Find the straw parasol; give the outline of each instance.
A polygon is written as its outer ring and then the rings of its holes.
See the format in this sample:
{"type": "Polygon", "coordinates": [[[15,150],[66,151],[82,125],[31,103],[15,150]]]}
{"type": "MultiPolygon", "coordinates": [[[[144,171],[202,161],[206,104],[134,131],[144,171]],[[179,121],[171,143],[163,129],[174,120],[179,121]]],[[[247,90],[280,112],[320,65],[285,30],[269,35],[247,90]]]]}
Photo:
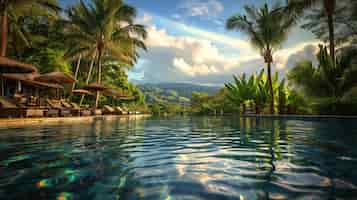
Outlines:
{"type": "Polygon", "coordinates": [[[26,74],[14,74],[4,73],[6,74],[1,74],[1,77],[4,78],[22,82],[25,84],[30,85],[35,87],[44,88],[48,88],[63,89],[63,86],[59,85],[60,84],[46,83],[33,80],[33,77],[37,75],[35,74],[30,74],[32,73],[26,74]]]}
{"type": "Polygon", "coordinates": [[[102,92],[108,89],[106,86],[96,83],[92,83],[84,87],[84,89],[95,91],[99,91],[102,92]]]}
{"type": "Polygon", "coordinates": [[[45,82],[47,83],[64,84],[71,84],[78,81],[74,78],[74,77],[68,74],[61,72],[51,72],[46,74],[40,75],[34,78],[35,81],[45,82]]]}
{"type": "Polygon", "coordinates": [[[94,94],[87,90],[81,89],[74,89],[76,90],[72,90],[72,94],[85,95],[92,95],[93,97],[94,94]]]}
{"type": "Polygon", "coordinates": [[[136,100],[136,97],[132,96],[118,96],[117,99],[122,100],[130,101],[135,100],[136,100]]]}
{"type": "Polygon", "coordinates": [[[114,89],[107,89],[103,91],[103,95],[113,97],[117,97],[120,93],[120,92],[114,89]]]}
{"type": "Polygon", "coordinates": [[[4,57],[0,56],[0,73],[32,73],[37,72],[37,68],[29,64],[21,63],[11,59],[4,57]]]}

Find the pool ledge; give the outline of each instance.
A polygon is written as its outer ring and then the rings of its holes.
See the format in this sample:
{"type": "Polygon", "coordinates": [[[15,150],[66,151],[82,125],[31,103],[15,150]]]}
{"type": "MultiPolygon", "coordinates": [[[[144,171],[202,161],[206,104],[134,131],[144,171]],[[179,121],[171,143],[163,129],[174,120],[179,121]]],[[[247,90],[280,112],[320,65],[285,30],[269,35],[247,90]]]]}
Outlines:
{"type": "Polygon", "coordinates": [[[24,126],[41,125],[46,125],[67,124],[86,124],[94,122],[96,120],[113,120],[123,118],[132,119],[134,119],[132,120],[145,118],[151,116],[146,114],[142,114],[140,115],[105,115],[99,116],[77,117],[66,117],[44,118],[20,118],[4,119],[0,119],[0,128],[5,128],[20,127],[24,126]]]}
{"type": "Polygon", "coordinates": [[[241,115],[241,117],[252,117],[271,118],[286,118],[303,119],[357,119],[357,116],[349,115],[281,115],[275,114],[277,115],[263,114],[244,114],[246,115],[241,115]]]}

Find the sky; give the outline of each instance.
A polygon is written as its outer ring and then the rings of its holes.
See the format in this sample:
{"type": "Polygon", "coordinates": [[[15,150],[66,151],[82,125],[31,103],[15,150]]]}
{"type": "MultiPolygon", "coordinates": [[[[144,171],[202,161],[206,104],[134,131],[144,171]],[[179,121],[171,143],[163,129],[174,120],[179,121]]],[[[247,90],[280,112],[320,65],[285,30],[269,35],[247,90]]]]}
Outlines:
{"type": "MultiPolygon", "coordinates": [[[[127,0],[124,2],[137,8],[138,12],[137,23],[146,25],[148,34],[146,42],[149,51],[140,53],[141,57],[133,69],[128,72],[130,81],[145,83],[175,82],[184,83],[191,83],[205,85],[221,85],[232,80],[232,76],[244,73],[251,74],[257,72],[265,66],[263,60],[256,49],[252,48],[246,35],[236,31],[226,31],[224,22],[231,16],[237,13],[244,14],[244,5],[248,3],[258,7],[267,2],[270,6],[278,0],[171,0],[127,0]]],[[[296,62],[305,59],[313,60],[319,41],[309,32],[297,27],[291,30],[288,39],[274,55],[273,70],[284,76],[288,70],[292,68],[296,62]]],[[[64,7],[71,4],[76,0],[59,0],[64,7]]]]}

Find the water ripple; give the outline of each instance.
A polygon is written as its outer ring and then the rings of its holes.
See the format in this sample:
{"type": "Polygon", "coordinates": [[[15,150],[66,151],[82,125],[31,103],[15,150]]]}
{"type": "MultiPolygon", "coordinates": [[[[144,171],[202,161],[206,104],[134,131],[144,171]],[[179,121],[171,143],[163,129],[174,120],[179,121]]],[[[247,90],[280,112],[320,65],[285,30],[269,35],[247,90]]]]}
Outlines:
{"type": "Polygon", "coordinates": [[[123,119],[97,120],[89,125],[59,125],[4,129],[0,129],[0,199],[142,199],[165,200],[184,199],[191,200],[216,199],[220,200],[231,199],[272,199],[276,200],[293,199],[354,199],[357,195],[357,156],[356,140],[357,126],[353,120],[289,120],[246,118],[225,118],[195,117],[193,118],[154,119],[137,120],[123,119]],[[339,132],[342,126],[344,133],[339,132]]]}

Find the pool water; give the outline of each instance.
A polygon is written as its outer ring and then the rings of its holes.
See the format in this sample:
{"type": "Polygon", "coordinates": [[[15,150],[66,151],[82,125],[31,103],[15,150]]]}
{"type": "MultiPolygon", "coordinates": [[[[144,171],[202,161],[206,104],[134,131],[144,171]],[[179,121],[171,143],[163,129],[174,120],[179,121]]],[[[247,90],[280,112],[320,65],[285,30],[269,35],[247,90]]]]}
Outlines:
{"type": "Polygon", "coordinates": [[[153,118],[134,120],[123,118],[99,119],[90,124],[55,125],[0,129],[0,199],[94,199],[103,200],[110,199],[191,200],[211,199],[216,200],[236,199],[240,200],[295,199],[303,200],[336,199],[357,199],[357,124],[355,120],[322,119],[318,120],[238,118],[226,117],[176,117],[167,119],[153,118]]]}

